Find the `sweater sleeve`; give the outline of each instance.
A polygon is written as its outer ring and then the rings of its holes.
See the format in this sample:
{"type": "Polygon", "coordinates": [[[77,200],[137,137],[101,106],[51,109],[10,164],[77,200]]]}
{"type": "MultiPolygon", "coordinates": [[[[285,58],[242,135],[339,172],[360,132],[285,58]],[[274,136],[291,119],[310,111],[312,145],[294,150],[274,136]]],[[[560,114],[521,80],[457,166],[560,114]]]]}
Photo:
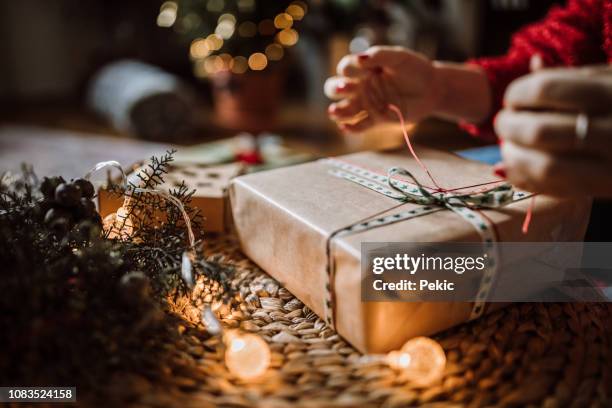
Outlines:
{"type": "Polygon", "coordinates": [[[470,60],[468,63],[480,66],[486,72],[492,91],[492,114],[483,124],[460,123],[461,127],[473,135],[489,141],[497,140],[493,130],[493,119],[502,106],[505,89],[515,79],[529,73],[530,58],[538,53],[546,67],[561,66],[577,66],[606,61],[603,43],[602,0],[569,0],[565,7],[553,7],[543,20],[525,27],[513,35],[510,47],[506,55],[495,57],[470,60]]]}

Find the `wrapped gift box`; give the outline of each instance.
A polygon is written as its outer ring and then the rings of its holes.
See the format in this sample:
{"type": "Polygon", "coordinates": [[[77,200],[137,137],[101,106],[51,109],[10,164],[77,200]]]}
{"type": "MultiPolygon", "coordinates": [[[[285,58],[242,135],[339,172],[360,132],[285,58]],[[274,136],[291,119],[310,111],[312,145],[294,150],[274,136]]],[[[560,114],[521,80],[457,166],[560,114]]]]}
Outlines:
{"type": "MultiPolygon", "coordinates": [[[[234,178],[230,187],[230,197],[235,228],[245,254],[281,283],[322,318],[326,313],[328,261],[333,263],[335,271],[333,286],[336,330],[362,352],[384,352],[399,348],[409,338],[420,335],[431,335],[469,320],[473,304],[468,302],[361,302],[360,246],[362,242],[478,242],[483,239],[467,221],[452,211],[444,210],[376,228],[333,237],[328,248],[329,235],[361,220],[388,215],[424,206],[408,203],[398,206],[399,202],[375,191],[331,174],[339,163],[346,163],[384,175],[389,167],[399,166],[408,170],[424,183],[428,177],[404,149],[398,152],[365,152],[340,157],[335,160],[323,160],[234,178]]],[[[483,214],[493,223],[499,240],[511,242],[552,241],[582,241],[590,212],[590,199],[563,199],[538,195],[533,211],[533,221],[527,234],[521,233],[521,226],[530,203],[528,199],[516,201],[498,209],[481,210],[483,214]]],[[[456,188],[495,180],[490,166],[466,160],[449,153],[420,148],[419,154],[441,185],[447,188],[456,188]]]]}
{"type": "MultiPolygon", "coordinates": [[[[199,209],[203,218],[203,230],[209,232],[225,232],[229,230],[231,225],[231,214],[227,197],[227,191],[231,179],[243,172],[244,166],[239,163],[234,163],[219,165],[211,165],[187,163],[175,163],[169,169],[169,173],[164,176],[164,183],[155,188],[165,191],[175,189],[184,182],[189,191],[196,190],[189,205],[199,209]]],[[[98,193],[98,209],[103,218],[115,211],[123,204],[123,198],[106,190],[105,188],[101,188],[98,193]]],[[[127,175],[129,179],[138,173],[141,165],[136,165],[127,175]]]]}

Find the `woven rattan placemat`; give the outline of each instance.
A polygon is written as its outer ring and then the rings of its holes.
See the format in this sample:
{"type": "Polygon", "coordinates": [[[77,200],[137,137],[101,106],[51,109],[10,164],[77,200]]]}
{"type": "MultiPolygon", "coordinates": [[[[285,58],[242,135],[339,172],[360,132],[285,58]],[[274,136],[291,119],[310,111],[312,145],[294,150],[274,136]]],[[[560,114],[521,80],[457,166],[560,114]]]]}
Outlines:
{"type": "Polygon", "coordinates": [[[265,376],[256,381],[244,382],[233,377],[224,366],[220,340],[207,334],[199,320],[201,307],[218,287],[199,280],[191,299],[172,299],[168,304],[181,323],[168,330],[176,331],[173,342],[159,345],[167,352],[154,372],[138,369],[113,376],[104,392],[106,402],[112,405],[201,407],[218,406],[247,407],[393,407],[419,406],[442,407],[523,406],[562,407],[612,407],[612,304],[516,304],[486,316],[477,321],[448,331],[436,337],[446,351],[448,362],[442,382],[426,388],[415,388],[400,373],[380,364],[357,362],[358,353],[304,305],[242,255],[233,236],[219,236],[205,242],[210,253],[222,257],[237,267],[241,290],[235,297],[235,306],[219,308],[225,325],[257,333],[268,342],[272,351],[272,364],[265,376]]]}

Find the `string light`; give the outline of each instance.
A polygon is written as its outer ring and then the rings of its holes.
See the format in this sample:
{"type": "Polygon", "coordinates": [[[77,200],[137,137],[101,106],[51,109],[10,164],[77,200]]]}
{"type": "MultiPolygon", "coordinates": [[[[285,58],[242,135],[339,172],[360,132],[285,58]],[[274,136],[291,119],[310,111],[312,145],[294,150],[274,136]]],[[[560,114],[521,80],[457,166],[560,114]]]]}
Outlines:
{"type": "Polygon", "coordinates": [[[213,51],[216,51],[220,49],[223,45],[223,39],[219,36],[215,34],[209,34],[206,39],[206,43],[209,49],[213,51]]]}
{"type": "Polygon", "coordinates": [[[157,25],[160,27],[172,27],[175,22],[177,17],[178,7],[177,3],[173,1],[168,1],[161,4],[160,11],[157,18],[157,25]]]}
{"type": "Polygon", "coordinates": [[[116,213],[112,213],[106,216],[103,221],[103,229],[108,239],[124,239],[130,237],[133,233],[134,224],[132,220],[128,215],[128,210],[123,206],[118,209],[116,213]]]}
{"type": "Polygon", "coordinates": [[[270,364],[271,358],[271,353],[268,344],[261,338],[255,334],[243,333],[237,330],[232,330],[224,333],[223,327],[209,305],[202,310],[201,319],[210,335],[221,335],[225,348],[224,360],[229,371],[239,378],[247,380],[255,378],[261,375],[266,371],[270,364]]]}
{"type": "Polygon", "coordinates": [[[255,0],[238,0],[237,5],[240,12],[247,13],[252,12],[255,8],[255,0]]]}
{"type": "Polygon", "coordinates": [[[221,12],[225,6],[225,4],[224,0],[208,0],[206,7],[208,11],[213,13],[217,12],[221,12]]]}
{"type": "Polygon", "coordinates": [[[277,34],[277,38],[278,42],[282,44],[284,46],[291,46],[295,45],[298,41],[299,37],[298,32],[293,29],[283,29],[277,34]]]}
{"type": "MultiPolygon", "coordinates": [[[[268,66],[270,61],[280,61],[285,55],[284,47],[294,46],[299,40],[299,34],[293,27],[294,23],[303,19],[308,8],[305,2],[298,0],[293,2],[283,11],[270,18],[264,19],[258,22],[250,21],[239,22],[233,13],[223,13],[218,18],[212,34],[204,38],[197,38],[192,41],[189,49],[190,57],[194,62],[194,74],[198,77],[205,77],[223,70],[228,70],[236,74],[242,74],[249,70],[258,71],[264,70],[268,66]],[[251,38],[259,35],[263,37],[272,37],[271,41],[259,52],[255,52],[248,56],[234,56],[227,54],[215,55],[235,33],[243,38],[251,38]]],[[[165,13],[161,18],[163,27],[174,24],[178,8],[176,1],[166,1],[160,9],[160,16],[165,13]]],[[[193,13],[187,13],[175,27],[177,31],[186,32],[202,24],[201,18],[193,13]]],[[[206,0],[206,11],[213,13],[221,13],[227,4],[224,0],[206,0]]],[[[240,13],[252,13],[255,9],[255,0],[238,0],[236,4],[240,13]]]]}
{"type": "Polygon", "coordinates": [[[417,337],[407,341],[400,350],[391,352],[385,356],[385,360],[391,367],[402,371],[408,380],[418,386],[427,386],[432,384],[441,379],[443,375],[446,363],[446,358],[443,348],[435,341],[426,337],[417,337]]]}
{"type": "Polygon", "coordinates": [[[278,29],[285,29],[290,28],[293,24],[293,19],[291,15],[287,13],[280,13],[275,17],[274,22],[274,26],[278,29]]]}
{"type": "Polygon", "coordinates": [[[236,56],[238,57],[234,57],[230,68],[233,73],[238,74],[242,74],[246,72],[248,68],[248,62],[246,58],[242,56],[236,56]]]}
{"type": "Polygon", "coordinates": [[[195,60],[205,58],[210,54],[211,50],[208,43],[206,39],[201,38],[197,38],[191,43],[190,50],[190,54],[191,58],[195,60]]]}
{"type": "Polygon", "coordinates": [[[304,17],[305,13],[305,9],[300,6],[300,5],[296,3],[293,3],[287,7],[286,12],[291,16],[293,20],[298,21],[299,21],[304,17]]]}
{"type": "Polygon", "coordinates": [[[231,331],[224,335],[224,342],[226,347],[224,360],[229,371],[236,376],[242,379],[249,380],[261,376],[268,368],[270,364],[271,354],[268,344],[259,336],[252,334],[245,334],[235,331],[231,331]]]}
{"type": "Polygon", "coordinates": [[[255,71],[259,71],[265,69],[268,63],[266,55],[262,53],[255,53],[250,56],[248,60],[248,64],[251,69],[255,71]]]}
{"type": "Polygon", "coordinates": [[[282,59],[284,54],[284,52],[283,47],[277,44],[271,44],[266,47],[265,53],[268,59],[272,61],[277,61],[282,59]]]}

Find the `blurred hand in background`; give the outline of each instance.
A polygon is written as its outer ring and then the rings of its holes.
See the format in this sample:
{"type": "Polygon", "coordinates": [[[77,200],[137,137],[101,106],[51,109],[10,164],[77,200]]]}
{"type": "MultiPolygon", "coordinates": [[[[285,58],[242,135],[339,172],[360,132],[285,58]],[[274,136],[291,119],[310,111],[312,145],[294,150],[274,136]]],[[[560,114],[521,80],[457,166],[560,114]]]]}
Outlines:
{"type": "Polygon", "coordinates": [[[495,121],[495,131],[502,140],[503,167],[508,180],[517,186],[528,190],[559,195],[588,195],[612,198],[612,66],[592,66],[581,68],[561,68],[540,70],[515,80],[506,90],[503,107],[495,121]]]}
{"type": "Polygon", "coordinates": [[[481,69],[465,64],[456,64],[433,61],[418,53],[399,47],[374,46],[364,53],[347,55],[338,64],[337,75],[328,79],[325,85],[325,92],[328,97],[336,101],[330,105],[328,112],[331,119],[337,122],[341,129],[348,132],[361,132],[379,123],[398,120],[395,114],[388,109],[389,104],[397,105],[409,122],[417,122],[429,116],[436,116],[456,120],[480,121],[487,117],[491,109],[491,101],[489,85],[486,77],[481,69]]]}

